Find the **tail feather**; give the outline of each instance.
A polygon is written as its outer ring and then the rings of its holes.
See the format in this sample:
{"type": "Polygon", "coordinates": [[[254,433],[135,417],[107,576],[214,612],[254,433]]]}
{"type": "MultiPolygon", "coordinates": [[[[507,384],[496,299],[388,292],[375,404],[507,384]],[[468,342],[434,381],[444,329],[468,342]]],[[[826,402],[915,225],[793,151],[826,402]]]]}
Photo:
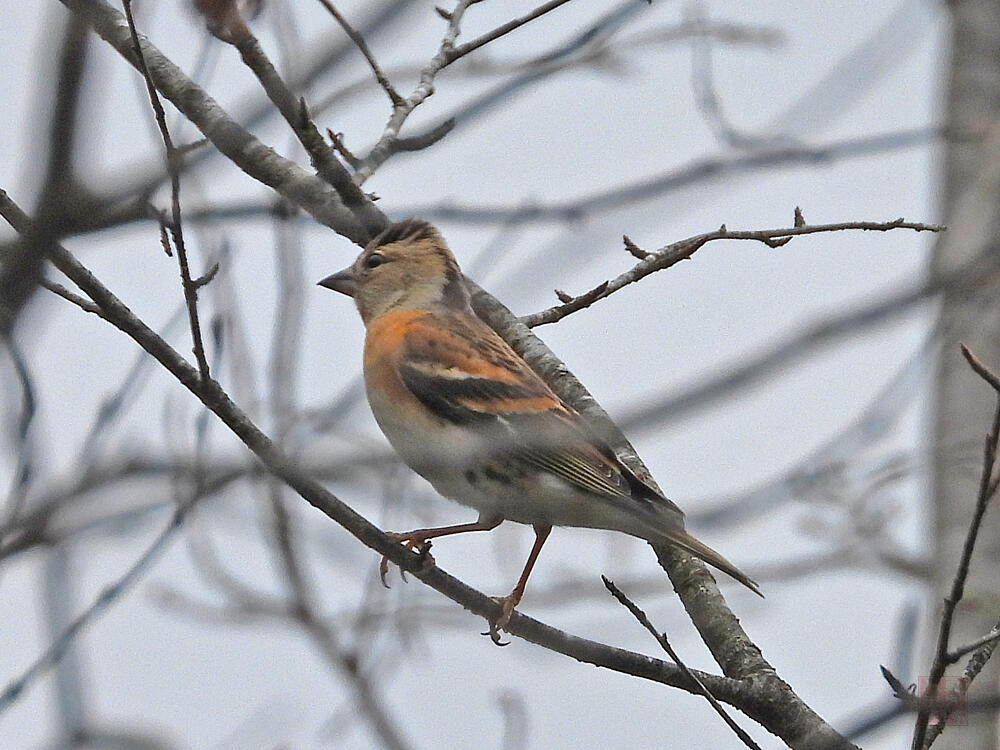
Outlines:
{"type": "Polygon", "coordinates": [[[695,538],[683,529],[673,529],[663,532],[667,540],[708,564],[720,570],[741,583],[759,596],[765,598],[757,583],[741,571],[720,554],[695,538]]]}

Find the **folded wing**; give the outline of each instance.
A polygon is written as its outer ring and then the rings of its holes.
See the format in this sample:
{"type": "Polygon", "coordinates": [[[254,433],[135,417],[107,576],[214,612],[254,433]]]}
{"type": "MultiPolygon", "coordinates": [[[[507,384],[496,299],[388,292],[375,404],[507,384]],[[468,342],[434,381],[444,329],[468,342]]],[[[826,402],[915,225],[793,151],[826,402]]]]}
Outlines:
{"type": "Polygon", "coordinates": [[[442,321],[418,321],[411,325],[405,340],[405,356],[400,360],[399,374],[406,387],[432,412],[452,424],[474,427],[496,440],[497,453],[518,459],[539,470],[545,471],[596,497],[630,506],[634,511],[655,516],[663,512],[682,515],[678,507],[636,477],[616,456],[612,449],[594,435],[577,412],[563,403],[514,351],[485,324],[462,313],[428,313],[449,318],[442,321]],[[448,339],[442,340],[441,331],[448,331],[448,339]]]}

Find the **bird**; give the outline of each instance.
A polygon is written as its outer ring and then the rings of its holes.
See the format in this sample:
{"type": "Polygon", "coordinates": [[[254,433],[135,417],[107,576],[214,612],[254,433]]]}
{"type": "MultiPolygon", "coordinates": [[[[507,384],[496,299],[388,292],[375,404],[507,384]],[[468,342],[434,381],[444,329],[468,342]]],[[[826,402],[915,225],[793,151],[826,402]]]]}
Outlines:
{"type": "MultiPolygon", "coordinates": [[[[445,497],[479,512],[475,522],[389,534],[411,549],[426,552],[430,540],[453,534],[493,530],[505,520],[533,526],[536,538],[516,585],[508,595],[496,598],[502,612],[489,629],[495,642],[523,597],[529,576],[552,527],[587,527],[617,531],[655,543],[670,543],[724,572],[762,597],[759,585],[721,555],[685,531],[682,509],[623,463],[578,412],[561,400],[527,362],[472,310],[470,293],[458,264],[439,231],[425,220],[408,219],[394,223],[369,242],[351,266],[320,280],[319,285],[352,297],[366,329],[363,360],[365,391],[376,422],[401,459],[445,497]]],[[[383,582],[388,560],[382,559],[383,582]]]]}

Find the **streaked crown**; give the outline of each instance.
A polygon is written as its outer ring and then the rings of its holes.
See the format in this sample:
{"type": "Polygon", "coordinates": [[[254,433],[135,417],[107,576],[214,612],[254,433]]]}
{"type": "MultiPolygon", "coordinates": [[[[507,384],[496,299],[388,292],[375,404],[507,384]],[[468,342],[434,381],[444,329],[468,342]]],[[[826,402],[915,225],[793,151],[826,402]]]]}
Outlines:
{"type": "Polygon", "coordinates": [[[350,268],[355,285],[354,298],[358,309],[365,323],[389,311],[411,309],[429,309],[441,306],[456,309],[469,309],[469,297],[459,266],[440,233],[428,222],[415,219],[407,219],[394,224],[369,243],[350,268]]]}

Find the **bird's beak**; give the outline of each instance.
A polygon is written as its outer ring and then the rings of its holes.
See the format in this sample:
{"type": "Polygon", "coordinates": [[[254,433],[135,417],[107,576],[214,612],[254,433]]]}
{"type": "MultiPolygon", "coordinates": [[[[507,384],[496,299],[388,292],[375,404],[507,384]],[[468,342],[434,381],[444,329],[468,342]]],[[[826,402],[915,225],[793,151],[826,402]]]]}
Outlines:
{"type": "Polygon", "coordinates": [[[354,297],[356,290],[356,282],[351,268],[346,268],[325,278],[318,282],[318,285],[328,288],[346,295],[350,297],[354,297]]]}

